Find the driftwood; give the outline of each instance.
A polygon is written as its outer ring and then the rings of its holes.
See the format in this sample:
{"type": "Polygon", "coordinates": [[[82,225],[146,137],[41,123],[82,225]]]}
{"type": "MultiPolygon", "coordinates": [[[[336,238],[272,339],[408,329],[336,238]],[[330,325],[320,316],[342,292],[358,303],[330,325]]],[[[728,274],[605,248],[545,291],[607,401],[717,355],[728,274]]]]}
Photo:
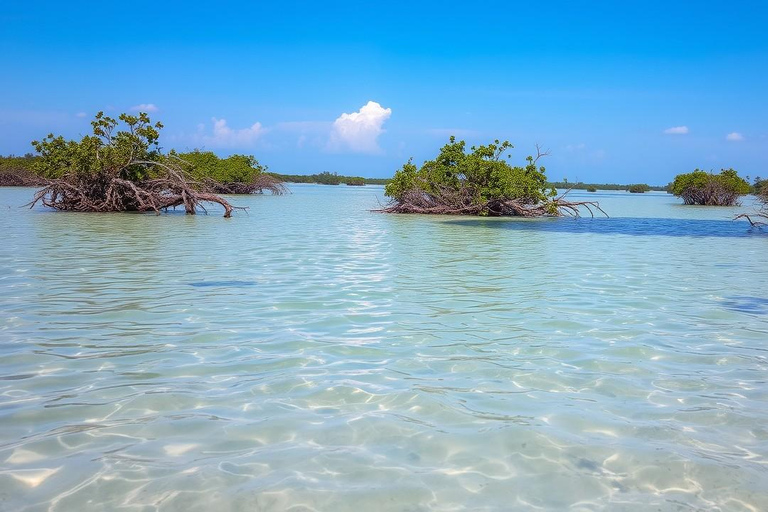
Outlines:
{"type": "Polygon", "coordinates": [[[224,199],[213,193],[195,189],[195,183],[186,178],[183,172],[173,166],[155,162],[133,162],[133,163],[158,169],[157,177],[136,182],[124,179],[111,172],[84,175],[70,174],[58,179],[47,180],[44,187],[36,193],[29,206],[31,207],[40,202],[45,206],[66,211],[97,212],[120,212],[127,211],[146,212],[153,211],[159,214],[163,210],[183,206],[187,214],[195,214],[198,208],[206,213],[203,203],[208,202],[217,203],[224,207],[225,212],[224,217],[230,217],[234,207],[224,199]]]}

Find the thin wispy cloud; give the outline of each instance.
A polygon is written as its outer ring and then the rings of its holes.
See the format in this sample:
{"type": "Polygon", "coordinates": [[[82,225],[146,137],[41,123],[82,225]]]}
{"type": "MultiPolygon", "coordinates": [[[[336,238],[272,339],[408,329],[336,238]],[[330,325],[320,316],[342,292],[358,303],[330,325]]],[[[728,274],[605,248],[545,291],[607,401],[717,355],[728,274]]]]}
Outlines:
{"type": "Polygon", "coordinates": [[[74,115],[79,118],[83,118],[87,117],[87,114],[84,112],[79,112],[74,115]]]}
{"type": "Polygon", "coordinates": [[[384,122],[390,118],[392,112],[391,108],[383,108],[378,102],[370,101],[358,111],[351,113],[343,113],[334,121],[331,131],[327,149],[336,152],[345,151],[374,154],[381,153],[381,149],[378,144],[378,137],[384,132],[383,127],[384,122]]]}
{"type": "Polygon", "coordinates": [[[732,132],[725,136],[726,140],[731,141],[740,141],[744,140],[744,136],[740,133],[736,132],[732,132]]]}
{"type": "Polygon", "coordinates": [[[155,104],[151,103],[143,103],[138,105],[133,106],[129,109],[132,111],[139,112],[153,113],[159,110],[155,104]]]}
{"type": "Polygon", "coordinates": [[[684,135],[689,133],[689,128],[686,126],[679,126],[675,127],[672,127],[665,129],[663,133],[665,134],[672,135],[684,135]]]}
{"type": "Polygon", "coordinates": [[[568,144],[565,148],[566,150],[571,152],[576,151],[584,150],[586,148],[586,144],[584,143],[580,143],[576,144],[568,144]]]}

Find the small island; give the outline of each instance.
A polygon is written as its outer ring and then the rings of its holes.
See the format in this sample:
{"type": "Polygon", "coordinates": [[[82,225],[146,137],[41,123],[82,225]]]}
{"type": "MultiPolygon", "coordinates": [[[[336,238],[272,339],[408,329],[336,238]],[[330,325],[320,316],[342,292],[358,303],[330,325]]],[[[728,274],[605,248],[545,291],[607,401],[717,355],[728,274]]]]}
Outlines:
{"type": "Polygon", "coordinates": [[[651,190],[650,186],[646,184],[632,184],[626,189],[631,193],[643,193],[647,192],[651,190]]]}
{"type": "Polygon", "coordinates": [[[737,206],[739,197],[750,193],[750,184],[738,175],[734,169],[722,169],[719,174],[708,173],[697,168],[692,173],[678,174],[671,185],[671,191],[674,195],[682,198],[685,205],[730,206],[737,206]]]}
{"type": "Polygon", "coordinates": [[[453,135],[434,160],[426,161],[419,169],[409,159],[385,187],[385,195],[391,198],[391,203],[380,211],[387,213],[409,213],[496,216],[521,216],[526,217],[570,215],[579,216],[579,211],[583,206],[593,216],[593,208],[605,214],[596,201],[571,202],[557,196],[556,190],[548,186],[544,167],[537,165],[540,158],[549,154],[538,147],[536,156],[528,156],[526,167],[512,166],[507,161],[510,157],[506,152],[514,146],[509,142],[496,140],[491,144],[471,147],[469,154],[465,150],[465,141],[457,141],[453,135]]]}

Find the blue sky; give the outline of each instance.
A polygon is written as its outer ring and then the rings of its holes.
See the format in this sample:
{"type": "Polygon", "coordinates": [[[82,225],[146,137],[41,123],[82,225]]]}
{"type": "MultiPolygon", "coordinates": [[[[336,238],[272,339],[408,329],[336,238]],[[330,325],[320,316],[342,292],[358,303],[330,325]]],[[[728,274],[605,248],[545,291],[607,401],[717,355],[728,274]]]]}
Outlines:
{"type": "Polygon", "coordinates": [[[473,144],[508,138],[515,146],[512,161],[522,163],[537,142],[552,152],[544,162],[550,179],[666,184],[676,173],[733,166],[744,175],[768,177],[768,2],[638,2],[556,1],[546,2],[224,2],[194,5],[178,2],[13,2],[0,8],[0,154],[30,152],[29,142],[50,132],[72,137],[89,132],[89,118],[100,109],[112,114],[143,108],[166,125],[160,142],[167,149],[206,148],[225,156],[233,152],[253,154],[274,171],[288,173],[334,172],[367,176],[390,176],[411,156],[418,163],[433,156],[451,133],[473,144]]]}

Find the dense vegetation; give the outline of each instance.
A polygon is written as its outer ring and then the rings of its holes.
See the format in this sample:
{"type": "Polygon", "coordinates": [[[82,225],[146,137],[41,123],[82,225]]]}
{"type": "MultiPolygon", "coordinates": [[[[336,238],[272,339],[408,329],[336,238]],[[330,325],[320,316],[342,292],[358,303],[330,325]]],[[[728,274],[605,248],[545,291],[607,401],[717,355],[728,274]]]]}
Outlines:
{"type": "Polygon", "coordinates": [[[266,190],[278,195],[287,192],[286,188],[279,179],[268,173],[266,166],[262,166],[253,156],[236,154],[222,159],[212,152],[196,150],[188,153],[178,153],[171,151],[170,156],[189,164],[187,168],[190,176],[210,192],[222,194],[241,194],[262,193],[266,190]]]}
{"type": "Polygon", "coordinates": [[[207,191],[201,191],[187,177],[184,164],[174,157],[160,153],[158,142],[161,123],[152,123],[145,112],[137,116],[121,114],[117,120],[99,112],[92,123],[93,135],[84,136],[80,141],[66,140],[62,137],[50,134],[42,140],[31,143],[40,156],[34,163],[34,172],[47,180],[45,186],[35,194],[32,204],[39,203],[61,210],[106,212],[125,211],[159,211],[182,205],[188,214],[194,214],[206,202],[218,203],[225,208],[225,217],[229,217],[233,208],[225,199],[207,191]]]}
{"type": "Polygon", "coordinates": [[[736,204],[739,197],[750,192],[750,186],[748,182],[739,176],[734,169],[722,169],[719,174],[715,174],[696,169],[692,172],[677,175],[671,187],[671,192],[675,195],[681,197],[686,205],[732,206],[736,204]]]}
{"type": "MultiPolygon", "coordinates": [[[[577,182],[561,181],[559,182],[550,182],[549,185],[557,189],[568,189],[592,191],[602,190],[623,191],[629,190],[632,185],[622,184],[605,184],[577,182]]],[[[662,186],[658,185],[648,185],[648,190],[657,191],[667,191],[668,187],[667,185],[662,186]]]]}
{"type": "Polygon", "coordinates": [[[348,177],[350,178],[346,178],[346,185],[351,186],[363,186],[367,183],[365,183],[365,179],[361,177],[348,177]]]}
{"type": "Polygon", "coordinates": [[[649,191],[652,189],[646,184],[632,184],[626,189],[631,193],[644,193],[649,191]]]}
{"type": "Polygon", "coordinates": [[[442,147],[435,160],[426,161],[419,169],[409,160],[395,175],[385,188],[385,193],[392,201],[383,211],[394,213],[426,213],[443,214],[539,216],[544,215],[558,215],[565,211],[578,216],[579,206],[600,208],[593,202],[572,203],[556,197],[556,191],[548,187],[544,167],[537,166],[539,158],[547,154],[537,150],[537,157],[529,156],[525,167],[511,166],[504,157],[505,152],[513,147],[508,141],[502,142],[496,141],[484,146],[472,147],[468,154],[465,150],[465,142],[451,137],[449,143],[442,147]]]}
{"type": "Polygon", "coordinates": [[[761,197],[768,197],[768,179],[763,179],[759,177],[755,177],[751,192],[761,197]]]}
{"type": "Polygon", "coordinates": [[[44,180],[35,173],[34,166],[37,159],[30,152],[22,157],[11,156],[5,157],[0,157],[0,186],[35,186],[43,184],[44,180]]]}
{"type": "Polygon", "coordinates": [[[389,179],[368,178],[344,176],[326,171],[318,174],[302,175],[293,175],[272,173],[273,176],[285,182],[292,183],[309,183],[331,185],[338,185],[342,184],[353,185],[362,185],[369,184],[384,185],[390,181],[389,179]]]}

